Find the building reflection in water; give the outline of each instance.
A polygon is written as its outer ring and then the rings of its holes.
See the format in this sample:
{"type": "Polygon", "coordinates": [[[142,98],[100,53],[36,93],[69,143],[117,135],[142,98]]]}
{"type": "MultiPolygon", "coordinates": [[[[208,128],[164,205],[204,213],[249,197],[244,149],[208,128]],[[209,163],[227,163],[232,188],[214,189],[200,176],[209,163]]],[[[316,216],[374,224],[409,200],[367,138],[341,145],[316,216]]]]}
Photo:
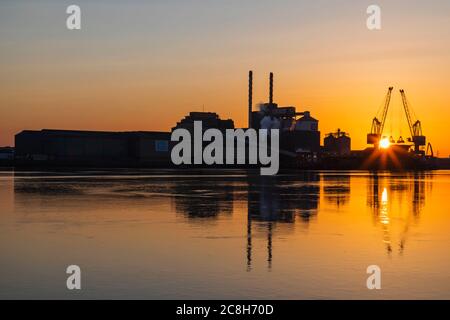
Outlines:
{"type": "Polygon", "coordinates": [[[302,223],[306,224],[317,215],[320,196],[320,174],[306,172],[297,175],[283,176],[248,176],[248,191],[247,206],[248,210],[247,221],[247,244],[246,249],[247,271],[252,270],[253,223],[258,227],[265,228],[267,245],[267,264],[269,271],[272,267],[273,255],[273,244],[272,237],[277,224],[293,224],[298,216],[302,223]]]}
{"type": "Polygon", "coordinates": [[[343,174],[337,173],[323,173],[321,176],[324,187],[323,188],[324,198],[326,202],[338,208],[342,207],[348,203],[350,198],[350,175],[347,173],[343,174]]]}
{"type": "MultiPolygon", "coordinates": [[[[310,222],[318,213],[320,201],[320,193],[323,192],[325,204],[337,208],[350,205],[350,179],[360,179],[361,174],[329,172],[297,172],[285,175],[269,176],[252,175],[240,172],[236,175],[182,176],[170,175],[158,177],[124,178],[119,179],[107,175],[99,177],[67,177],[68,173],[55,177],[43,177],[39,179],[22,179],[20,174],[15,174],[14,185],[14,201],[16,209],[41,206],[58,209],[65,203],[88,210],[89,206],[83,207],[77,204],[80,198],[85,202],[90,199],[112,200],[126,203],[135,199],[152,206],[157,198],[163,204],[168,195],[175,211],[191,222],[203,222],[216,221],[223,215],[232,215],[235,201],[247,207],[246,270],[252,270],[254,242],[263,234],[266,245],[265,257],[270,271],[275,256],[273,239],[276,233],[285,233],[297,226],[308,227],[310,222]]],[[[371,210],[375,226],[382,229],[382,238],[388,255],[397,252],[403,254],[411,228],[419,219],[424,206],[427,193],[431,191],[432,174],[424,172],[407,173],[381,173],[362,174],[367,181],[367,195],[366,204],[371,210]]],[[[60,221],[68,221],[71,216],[74,221],[78,221],[76,213],[51,217],[60,221]]],[[[22,220],[36,221],[48,218],[35,214],[22,220]]],[[[67,206],[66,210],[71,213],[71,207],[67,206]]]]}
{"type": "Polygon", "coordinates": [[[427,190],[431,188],[431,184],[432,174],[424,172],[410,172],[406,173],[374,173],[369,176],[368,183],[367,205],[372,209],[374,223],[381,225],[383,236],[383,243],[385,244],[388,255],[394,250],[394,246],[398,246],[398,252],[401,256],[404,252],[406,243],[411,225],[418,222],[422,208],[424,207],[427,190]],[[395,221],[402,223],[397,241],[393,240],[395,236],[392,226],[392,220],[391,215],[401,212],[406,212],[406,217],[400,217],[395,221]],[[393,205],[402,206],[411,206],[406,210],[398,210],[393,209],[393,205]]]}
{"type": "Polygon", "coordinates": [[[216,219],[221,214],[232,214],[233,210],[234,194],[234,186],[233,181],[228,181],[229,179],[223,177],[219,178],[211,177],[207,179],[202,179],[194,178],[184,179],[182,183],[174,183],[172,186],[172,193],[174,197],[175,208],[176,212],[184,215],[189,219],[216,219]]]}

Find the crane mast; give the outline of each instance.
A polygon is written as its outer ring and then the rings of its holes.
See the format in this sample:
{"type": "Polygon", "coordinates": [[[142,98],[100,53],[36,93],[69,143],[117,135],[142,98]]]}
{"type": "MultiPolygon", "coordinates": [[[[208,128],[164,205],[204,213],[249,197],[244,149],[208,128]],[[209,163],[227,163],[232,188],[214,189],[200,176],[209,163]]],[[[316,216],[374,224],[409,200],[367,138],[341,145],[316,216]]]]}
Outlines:
{"type": "Polygon", "coordinates": [[[422,129],[420,120],[413,119],[412,117],[411,110],[407,101],[405,91],[402,89],[400,89],[403,105],[407,120],[411,136],[408,140],[414,144],[414,152],[417,154],[425,153],[419,148],[426,145],[426,137],[422,133],[422,129]]]}
{"type": "Polygon", "coordinates": [[[368,144],[372,144],[377,148],[381,139],[382,134],[383,132],[386,119],[390,103],[393,87],[389,87],[385,100],[383,108],[381,115],[381,120],[379,120],[376,115],[372,120],[372,124],[371,131],[367,136],[367,142],[368,144]]]}
{"type": "Polygon", "coordinates": [[[381,135],[384,129],[384,127],[390,103],[391,99],[391,95],[393,88],[394,87],[389,87],[387,95],[385,100],[385,104],[383,110],[381,125],[380,134],[381,135]]]}

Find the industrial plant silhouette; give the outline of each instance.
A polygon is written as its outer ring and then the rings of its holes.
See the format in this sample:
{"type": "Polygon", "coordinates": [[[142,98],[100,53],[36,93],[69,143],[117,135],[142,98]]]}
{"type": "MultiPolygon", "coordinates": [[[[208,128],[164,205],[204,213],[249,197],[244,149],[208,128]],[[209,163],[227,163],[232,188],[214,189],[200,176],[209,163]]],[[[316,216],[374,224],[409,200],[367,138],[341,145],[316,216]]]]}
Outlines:
{"type": "MultiPolygon", "coordinates": [[[[321,145],[321,134],[318,121],[309,110],[299,111],[293,106],[280,106],[274,102],[274,75],[270,72],[268,102],[253,105],[253,72],[249,70],[248,81],[248,128],[258,129],[278,129],[280,133],[280,162],[282,168],[297,169],[368,169],[372,170],[385,169],[399,170],[408,169],[418,170],[450,167],[449,160],[439,159],[434,156],[431,143],[426,141],[420,120],[416,118],[407,100],[405,90],[400,90],[405,114],[410,132],[410,137],[400,137],[396,140],[392,137],[384,136],[384,129],[391,99],[393,87],[389,87],[382,107],[372,121],[371,129],[367,136],[368,147],[363,150],[352,150],[350,134],[338,128],[336,132],[326,134],[323,145],[321,145]]],[[[170,132],[143,131],[129,132],[111,132],[43,129],[38,131],[25,130],[15,135],[15,147],[1,150],[0,162],[4,165],[19,167],[143,167],[175,167],[171,161],[170,153],[173,146],[170,132]]],[[[203,130],[214,128],[223,131],[235,128],[234,121],[230,119],[223,119],[215,112],[191,112],[184,118],[177,122],[171,132],[181,127],[192,132],[195,121],[201,121],[203,130]]],[[[248,167],[248,165],[236,165],[233,167],[248,167]]],[[[199,166],[194,164],[188,167],[199,166]]]]}

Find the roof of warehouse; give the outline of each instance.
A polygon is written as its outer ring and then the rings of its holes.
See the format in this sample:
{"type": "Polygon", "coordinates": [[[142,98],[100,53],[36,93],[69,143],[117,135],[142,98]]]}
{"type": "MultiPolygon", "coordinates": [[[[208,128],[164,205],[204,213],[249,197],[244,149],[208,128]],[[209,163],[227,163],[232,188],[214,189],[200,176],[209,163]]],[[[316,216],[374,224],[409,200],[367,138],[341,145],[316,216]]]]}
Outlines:
{"type": "Polygon", "coordinates": [[[68,130],[46,129],[40,130],[24,130],[17,134],[32,133],[54,134],[71,135],[161,135],[169,135],[171,132],[155,131],[125,131],[121,132],[107,131],[95,131],[73,130],[68,130]]]}

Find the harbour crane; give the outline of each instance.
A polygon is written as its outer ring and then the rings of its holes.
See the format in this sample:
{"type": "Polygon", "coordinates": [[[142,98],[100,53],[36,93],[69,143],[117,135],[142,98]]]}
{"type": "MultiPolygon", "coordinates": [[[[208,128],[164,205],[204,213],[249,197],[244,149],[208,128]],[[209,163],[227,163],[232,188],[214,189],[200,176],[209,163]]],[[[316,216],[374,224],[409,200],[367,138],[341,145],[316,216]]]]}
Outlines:
{"type": "Polygon", "coordinates": [[[428,142],[425,155],[427,156],[425,157],[429,157],[433,158],[434,156],[434,154],[432,146],[430,142],[428,142]]]}
{"type": "Polygon", "coordinates": [[[408,103],[404,89],[400,89],[403,105],[407,120],[411,136],[408,141],[414,143],[414,153],[419,154],[425,154],[423,150],[419,148],[426,145],[426,138],[423,134],[420,120],[413,118],[413,114],[410,112],[412,111],[408,103]]]}
{"type": "Polygon", "coordinates": [[[373,118],[372,122],[371,131],[367,136],[367,142],[368,144],[372,144],[377,148],[378,148],[382,135],[388,111],[392,93],[393,87],[389,87],[388,91],[386,95],[382,111],[380,117],[380,119],[378,119],[378,114],[373,118]]]}

